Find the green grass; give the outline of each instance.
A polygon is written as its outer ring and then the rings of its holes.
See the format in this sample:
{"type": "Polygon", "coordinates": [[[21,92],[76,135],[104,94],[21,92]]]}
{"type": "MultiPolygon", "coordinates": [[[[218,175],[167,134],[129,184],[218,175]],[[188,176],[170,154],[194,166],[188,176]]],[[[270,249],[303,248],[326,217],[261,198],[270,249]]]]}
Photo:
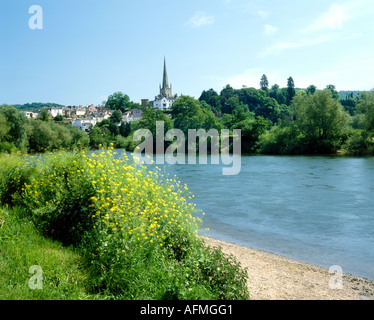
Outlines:
{"type": "Polygon", "coordinates": [[[22,210],[16,208],[9,210],[1,207],[0,212],[0,300],[66,300],[99,299],[100,296],[87,293],[85,286],[87,278],[87,274],[82,266],[82,257],[71,248],[64,247],[58,242],[43,237],[29,220],[22,218],[22,210]],[[32,290],[29,285],[29,280],[36,273],[29,273],[29,268],[36,265],[41,266],[43,274],[42,285],[42,290],[36,289],[32,290]]]}
{"type": "Polygon", "coordinates": [[[125,157],[119,158],[109,149],[98,154],[63,152],[47,155],[42,160],[16,155],[0,158],[0,205],[13,210],[1,210],[0,253],[0,299],[101,299],[140,300],[237,300],[248,299],[247,274],[234,257],[226,255],[219,249],[208,248],[198,236],[202,212],[191,202],[193,198],[186,186],[176,179],[165,176],[157,166],[150,168],[137,165],[125,157]],[[35,264],[43,269],[43,290],[30,290],[28,283],[31,276],[28,269],[35,264]]]}

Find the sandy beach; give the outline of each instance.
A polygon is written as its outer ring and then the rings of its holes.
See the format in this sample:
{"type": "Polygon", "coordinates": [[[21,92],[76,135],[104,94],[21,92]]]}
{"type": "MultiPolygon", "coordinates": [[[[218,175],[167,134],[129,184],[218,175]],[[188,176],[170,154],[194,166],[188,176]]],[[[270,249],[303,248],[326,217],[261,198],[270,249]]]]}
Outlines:
{"type": "Polygon", "coordinates": [[[203,238],[208,246],[220,246],[224,252],[235,256],[244,268],[247,268],[249,278],[248,285],[251,300],[374,300],[374,282],[366,279],[347,274],[343,275],[342,289],[331,289],[329,283],[332,276],[327,269],[314,265],[291,259],[274,254],[206,237],[203,238]]]}

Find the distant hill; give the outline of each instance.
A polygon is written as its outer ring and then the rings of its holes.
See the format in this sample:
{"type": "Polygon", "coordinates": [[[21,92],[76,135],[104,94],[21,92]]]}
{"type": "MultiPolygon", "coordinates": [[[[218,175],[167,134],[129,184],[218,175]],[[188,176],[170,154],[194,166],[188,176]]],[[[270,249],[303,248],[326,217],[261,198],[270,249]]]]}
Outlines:
{"type": "Polygon", "coordinates": [[[55,103],[50,103],[32,102],[34,103],[29,103],[22,105],[14,105],[15,108],[19,110],[23,110],[34,111],[40,110],[41,108],[48,107],[63,107],[65,106],[55,103]]]}
{"type": "MultiPolygon", "coordinates": [[[[341,100],[345,100],[347,97],[351,97],[355,98],[362,93],[367,92],[369,91],[365,91],[353,90],[351,91],[339,91],[338,93],[341,100]]],[[[306,89],[304,88],[295,88],[296,92],[297,91],[303,90],[306,91],[306,89]]],[[[317,91],[321,90],[322,89],[317,89],[317,91]]]]}
{"type": "Polygon", "coordinates": [[[339,95],[341,100],[343,100],[347,98],[347,97],[351,97],[355,98],[360,94],[365,92],[369,92],[367,91],[360,91],[354,90],[356,91],[339,91],[339,95]]]}

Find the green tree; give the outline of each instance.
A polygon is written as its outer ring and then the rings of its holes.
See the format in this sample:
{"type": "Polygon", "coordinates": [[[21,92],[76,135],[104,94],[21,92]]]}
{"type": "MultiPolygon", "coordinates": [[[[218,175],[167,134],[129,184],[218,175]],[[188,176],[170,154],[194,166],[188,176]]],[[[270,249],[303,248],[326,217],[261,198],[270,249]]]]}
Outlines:
{"type": "Polygon", "coordinates": [[[11,153],[16,150],[16,148],[14,144],[7,141],[11,139],[10,138],[8,134],[10,130],[10,128],[8,125],[6,117],[1,113],[0,114],[0,153],[4,152],[9,153],[11,153]]]}
{"type": "Polygon", "coordinates": [[[265,99],[268,97],[266,92],[262,90],[258,90],[254,88],[244,88],[240,90],[239,90],[237,95],[239,99],[239,103],[240,102],[248,106],[248,107],[251,112],[256,110],[259,107],[263,106],[265,102],[265,99]]]}
{"type": "Polygon", "coordinates": [[[71,136],[71,149],[74,150],[81,150],[86,149],[89,147],[90,141],[89,135],[84,131],[79,129],[76,127],[68,123],[67,127],[70,132],[71,136]]]}
{"type": "Polygon", "coordinates": [[[363,119],[364,128],[368,131],[374,131],[374,88],[372,91],[363,93],[361,94],[357,107],[358,112],[364,114],[364,121],[363,119]]]}
{"type": "Polygon", "coordinates": [[[130,110],[131,104],[129,96],[121,92],[116,92],[108,97],[106,104],[106,106],[110,108],[112,110],[118,110],[122,112],[123,113],[129,110],[130,110]]]}
{"type": "Polygon", "coordinates": [[[7,120],[5,116],[1,113],[0,114],[0,142],[2,142],[6,141],[7,136],[10,130],[10,128],[7,122],[7,120]]]}
{"type": "Polygon", "coordinates": [[[162,110],[156,109],[151,109],[143,113],[141,119],[137,121],[137,122],[134,126],[134,130],[143,129],[145,129],[150,130],[154,138],[156,137],[157,130],[156,129],[156,122],[164,122],[164,133],[173,128],[172,121],[162,110]]]}
{"type": "Polygon", "coordinates": [[[333,98],[337,100],[339,100],[340,99],[339,94],[337,91],[335,86],[331,84],[330,84],[326,86],[326,90],[327,88],[331,93],[333,98]]]}
{"type": "Polygon", "coordinates": [[[50,123],[44,121],[40,120],[35,120],[31,121],[32,131],[29,138],[29,147],[31,151],[38,152],[44,152],[52,149],[56,147],[55,142],[58,138],[58,134],[51,128],[50,123]]]}
{"type": "Polygon", "coordinates": [[[220,114],[221,110],[221,98],[215,90],[211,89],[207,90],[209,91],[203,91],[199,99],[200,103],[204,101],[212,107],[212,111],[216,114],[220,114]]]}
{"type": "Polygon", "coordinates": [[[266,119],[268,119],[275,123],[278,119],[280,115],[280,110],[278,102],[274,99],[269,97],[266,97],[263,102],[264,103],[255,109],[255,114],[257,117],[260,116],[266,119]]]}
{"type": "Polygon", "coordinates": [[[89,144],[92,149],[98,149],[103,146],[104,147],[108,145],[112,140],[112,135],[110,131],[107,127],[103,126],[104,127],[100,127],[97,125],[95,126],[90,128],[89,132],[88,132],[90,140],[90,144],[89,144]]]}
{"type": "Polygon", "coordinates": [[[231,129],[239,129],[237,128],[236,128],[237,124],[248,119],[254,120],[256,115],[252,112],[250,112],[247,106],[242,105],[236,109],[235,109],[231,115],[226,115],[222,118],[223,122],[225,128],[231,129]]]}
{"type": "Polygon", "coordinates": [[[269,82],[266,75],[264,73],[262,77],[261,76],[260,84],[260,88],[265,91],[268,91],[269,87],[269,82]]]}
{"type": "MultiPolygon", "coordinates": [[[[153,108],[143,113],[141,119],[132,124],[132,127],[134,132],[140,129],[144,129],[148,130],[152,133],[153,139],[153,150],[156,150],[157,135],[162,134],[162,133],[157,131],[157,122],[163,122],[164,130],[163,134],[165,135],[169,130],[173,128],[173,124],[171,119],[161,110],[153,108]]],[[[168,143],[164,143],[165,150],[168,147],[168,143]]],[[[132,138],[132,135],[128,136],[132,138]]],[[[139,144],[140,142],[136,143],[139,144]]]]}
{"type": "Polygon", "coordinates": [[[212,88],[206,91],[204,90],[201,95],[199,99],[199,101],[205,101],[210,105],[211,105],[212,99],[213,97],[217,97],[219,96],[217,92],[213,89],[212,88]]]}
{"type": "Polygon", "coordinates": [[[203,129],[208,130],[221,128],[221,126],[211,110],[203,106],[205,102],[200,103],[199,101],[191,97],[187,96],[181,96],[178,100],[174,102],[171,113],[175,128],[181,129],[187,136],[188,132],[188,129],[203,129]]]}
{"type": "Polygon", "coordinates": [[[115,110],[112,114],[109,119],[111,123],[116,124],[120,124],[122,121],[122,112],[118,110],[115,110]]]}
{"type": "Polygon", "coordinates": [[[278,94],[277,99],[275,100],[277,100],[279,104],[283,104],[290,105],[287,103],[288,97],[288,88],[282,88],[278,94]]]}
{"type": "Polygon", "coordinates": [[[119,128],[119,132],[122,137],[126,137],[130,135],[131,131],[131,127],[130,123],[124,122],[122,122],[119,128]]]}
{"type": "Polygon", "coordinates": [[[70,149],[72,145],[72,137],[71,133],[68,128],[66,128],[63,124],[51,122],[49,125],[50,125],[51,129],[54,133],[55,138],[52,142],[51,140],[50,146],[52,150],[66,149],[70,149]]]}
{"type": "Polygon", "coordinates": [[[178,123],[183,121],[183,117],[192,117],[198,113],[201,109],[199,101],[189,96],[181,96],[179,99],[174,102],[172,107],[171,110],[171,115],[174,120],[178,123]]]}
{"type": "Polygon", "coordinates": [[[301,154],[304,150],[304,146],[301,140],[301,136],[300,131],[296,124],[286,119],[273,126],[272,128],[260,137],[259,144],[259,150],[261,153],[268,154],[286,155],[295,154],[301,154]]]}
{"type": "Polygon", "coordinates": [[[309,94],[314,94],[316,92],[317,88],[315,85],[311,85],[307,88],[306,92],[309,96],[309,94]]]}
{"type": "MultiPolygon", "coordinates": [[[[173,104],[172,111],[172,118],[174,121],[174,127],[181,130],[184,134],[187,139],[190,128],[196,130],[203,129],[207,132],[213,129],[219,130],[222,128],[222,124],[219,122],[210,108],[207,108],[205,100],[201,102],[191,97],[187,96],[183,96],[173,104]]],[[[208,150],[210,150],[211,144],[210,138],[208,138],[208,150]]],[[[187,151],[188,146],[188,142],[186,138],[186,143],[185,147],[187,151]]],[[[195,146],[198,150],[199,145],[195,146]]]]}
{"type": "Polygon", "coordinates": [[[274,98],[276,101],[278,98],[279,90],[280,88],[278,84],[274,84],[271,88],[269,93],[269,97],[274,98]]]}
{"type": "Polygon", "coordinates": [[[230,85],[226,85],[222,90],[220,93],[221,101],[221,105],[224,106],[230,98],[237,97],[236,90],[231,87],[230,85]]]}
{"type": "Polygon", "coordinates": [[[49,122],[50,118],[50,114],[48,110],[46,109],[42,109],[38,116],[38,120],[39,119],[42,121],[49,122]]]}
{"type": "Polygon", "coordinates": [[[348,140],[345,146],[349,153],[362,156],[365,155],[374,155],[374,143],[373,134],[367,131],[357,130],[355,130],[348,140]]]}
{"type": "Polygon", "coordinates": [[[63,122],[64,118],[62,115],[58,115],[52,119],[56,122],[63,122]]]}
{"type": "Polygon", "coordinates": [[[6,120],[7,126],[8,124],[9,129],[6,136],[7,141],[14,144],[16,148],[23,152],[27,152],[28,141],[26,128],[27,124],[27,118],[14,107],[6,104],[0,106],[0,112],[6,120]]]}
{"type": "Polygon", "coordinates": [[[292,100],[296,94],[295,89],[295,85],[294,81],[292,77],[289,77],[287,80],[287,104],[290,105],[292,101],[292,100]]]}
{"type": "Polygon", "coordinates": [[[230,114],[240,105],[239,100],[236,96],[234,97],[235,96],[231,97],[226,100],[225,101],[224,105],[222,105],[221,109],[222,113],[225,113],[230,114]]]}
{"type": "Polygon", "coordinates": [[[352,116],[354,116],[356,112],[357,102],[357,100],[352,97],[348,97],[347,95],[346,99],[341,100],[340,102],[343,106],[346,111],[352,116]]]}
{"type": "Polygon", "coordinates": [[[342,145],[347,137],[349,116],[338,101],[334,99],[330,90],[326,89],[311,95],[301,94],[296,96],[293,102],[293,106],[295,111],[296,123],[301,132],[305,138],[304,140],[309,149],[308,152],[317,153],[329,153],[336,152],[342,145]]]}
{"type": "Polygon", "coordinates": [[[242,153],[253,153],[257,151],[259,147],[258,143],[261,135],[265,133],[268,127],[268,121],[261,117],[257,117],[255,120],[248,118],[238,123],[234,124],[234,129],[241,129],[241,135],[242,153]]]}

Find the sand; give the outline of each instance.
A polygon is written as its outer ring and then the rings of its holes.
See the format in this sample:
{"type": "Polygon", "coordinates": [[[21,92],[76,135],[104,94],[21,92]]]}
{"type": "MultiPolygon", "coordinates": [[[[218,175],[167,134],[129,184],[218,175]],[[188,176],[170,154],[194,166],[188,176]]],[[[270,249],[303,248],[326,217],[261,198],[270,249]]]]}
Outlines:
{"type": "Polygon", "coordinates": [[[206,244],[213,247],[218,246],[226,253],[234,255],[244,268],[247,268],[248,274],[248,287],[251,300],[374,300],[374,282],[366,279],[347,274],[342,275],[341,289],[331,289],[329,283],[338,286],[339,282],[331,280],[337,274],[330,274],[328,269],[259,250],[246,247],[214,239],[208,237],[204,237],[206,244]]]}

